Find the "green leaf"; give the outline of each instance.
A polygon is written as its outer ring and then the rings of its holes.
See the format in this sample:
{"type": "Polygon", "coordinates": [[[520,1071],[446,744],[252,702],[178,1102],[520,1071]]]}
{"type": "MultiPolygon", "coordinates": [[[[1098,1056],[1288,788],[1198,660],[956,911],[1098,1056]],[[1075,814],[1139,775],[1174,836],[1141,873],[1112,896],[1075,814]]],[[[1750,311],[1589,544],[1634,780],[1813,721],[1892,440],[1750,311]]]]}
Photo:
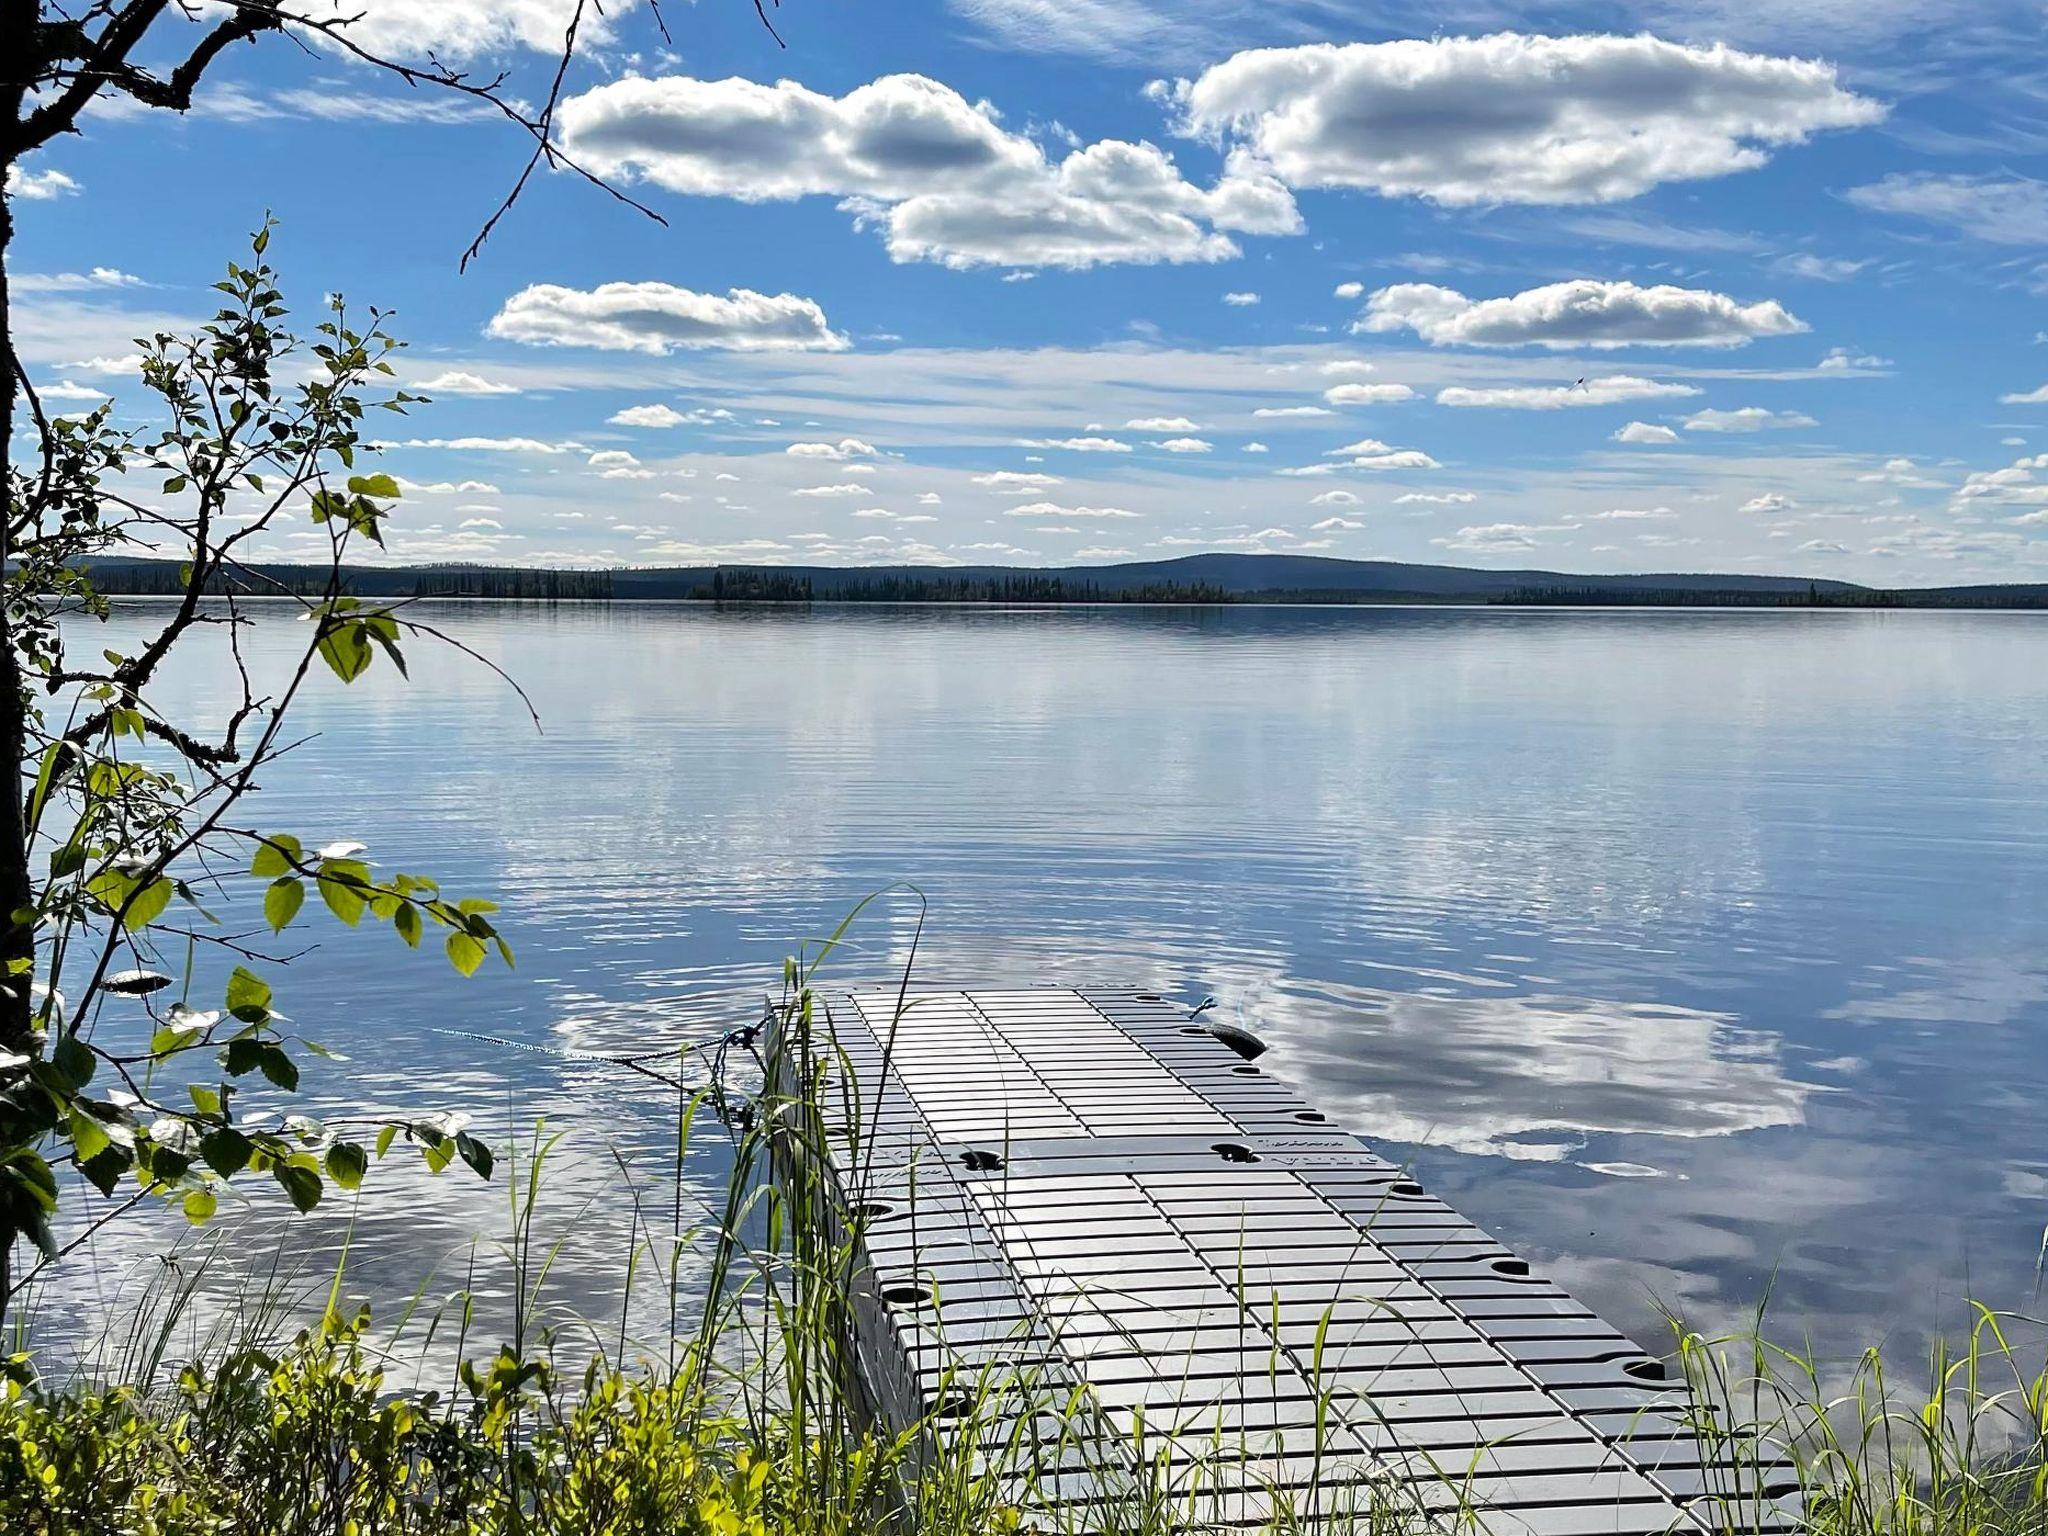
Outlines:
{"type": "Polygon", "coordinates": [[[299,1212],[304,1213],[316,1207],[324,1192],[323,1182],[317,1170],[295,1160],[277,1164],[271,1172],[299,1212]]]}
{"type": "Polygon", "coordinates": [[[445,949],[451,963],[464,977],[473,976],[486,956],[487,952],[484,943],[465,932],[458,931],[450,934],[446,940],[445,949]]]}
{"type": "Polygon", "coordinates": [[[399,935],[410,947],[417,948],[421,942],[423,926],[418,907],[410,901],[404,901],[399,905],[392,918],[394,927],[399,935]]]}
{"type": "Polygon", "coordinates": [[[214,1215],[217,1209],[217,1198],[211,1189],[202,1188],[190,1191],[183,1197],[182,1208],[185,1218],[194,1226],[202,1225],[214,1215]]]}
{"type": "Polygon", "coordinates": [[[303,855],[303,846],[297,838],[287,834],[274,834],[264,838],[251,863],[250,873],[259,878],[274,878],[292,874],[303,855]]]}
{"type": "Polygon", "coordinates": [[[388,1124],[380,1129],[375,1141],[375,1154],[380,1160],[386,1155],[398,1132],[398,1126],[388,1124]]]}
{"type": "Polygon", "coordinates": [[[240,1076],[256,1069],[261,1064],[264,1041],[246,1037],[230,1040],[221,1054],[223,1068],[231,1075],[240,1076]]]}
{"type": "Polygon", "coordinates": [[[96,1059],[91,1049],[75,1036],[66,1034],[58,1043],[51,1054],[52,1063],[67,1085],[73,1089],[80,1088],[91,1082],[96,1070],[96,1059]]]}
{"type": "Polygon", "coordinates": [[[318,644],[319,654],[335,674],[345,683],[351,682],[369,666],[373,656],[372,646],[366,630],[359,620],[326,620],[327,626],[318,644]]]}
{"type": "Polygon", "coordinates": [[[130,931],[139,930],[154,922],[167,908],[175,892],[173,880],[161,876],[137,892],[129,904],[123,919],[123,926],[130,931]]]}
{"type": "Polygon", "coordinates": [[[221,1113],[222,1101],[220,1093],[214,1088],[194,1084],[187,1087],[187,1091],[198,1112],[203,1115],[217,1115],[221,1113]]]}
{"type": "Polygon", "coordinates": [[[387,474],[380,473],[368,476],[351,476],[347,482],[347,490],[353,494],[396,500],[400,495],[400,489],[394,478],[387,474]]]}
{"type": "Polygon", "coordinates": [[[248,1166],[254,1146],[244,1134],[229,1127],[219,1127],[203,1135],[200,1142],[200,1154],[207,1164],[224,1178],[231,1178],[248,1166]]]}
{"type": "Polygon", "coordinates": [[[263,1075],[275,1085],[287,1091],[296,1091],[299,1083],[299,1073],[296,1065],[282,1048],[274,1044],[264,1043],[260,1049],[258,1066],[263,1075]]]}
{"type": "Polygon", "coordinates": [[[327,1150],[325,1162],[328,1173],[341,1188],[352,1190],[359,1188],[367,1170],[367,1155],[361,1146],[352,1142],[338,1141],[327,1150]]]}
{"type": "Polygon", "coordinates": [[[245,967],[237,967],[229,978],[225,998],[226,1007],[236,1018],[248,1023],[261,1023],[268,1019],[273,994],[269,985],[245,967]]]}
{"type": "Polygon", "coordinates": [[[264,899],[264,916],[274,932],[280,932],[291,923],[303,905],[305,894],[302,882],[295,877],[284,877],[273,882],[266,891],[264,899]]]}
{"type": "Polygon", "coordinates": [[[323,865],[317,878],[318,889],[325,904],[345,925],[354,926],[360,921],[367,904],[364,887],[368,882],[368,868],[356,861],[338,860],[323,865]]]}
{"type": "Polygon", "coordinates": [[[490,1179],[494,1163],[493,1155],[487,1144],[473,1137],[466,1132],[457,1132],[456,1143],[459,1156],[484,1180],[490,1179]]]}
{"type": "Polygon", "coordinates": [[[70,1124],[72,1140],[81,1164],[112,1148],[112,1140],[105,1127],[80,1106],[74,1104],[70,1111],[70,1124]]]}

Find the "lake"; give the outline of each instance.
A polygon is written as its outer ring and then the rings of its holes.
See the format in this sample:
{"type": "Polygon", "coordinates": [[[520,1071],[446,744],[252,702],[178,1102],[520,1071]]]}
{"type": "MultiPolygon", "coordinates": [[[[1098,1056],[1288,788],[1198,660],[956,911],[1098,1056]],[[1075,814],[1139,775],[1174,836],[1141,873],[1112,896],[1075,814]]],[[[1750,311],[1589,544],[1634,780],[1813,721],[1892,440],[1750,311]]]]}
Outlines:
{"type": "MultiPolygon", "coordinates": [[[[360,837],[376,861],[499,900],[520,964],[466,981],[383,933],[344,934],[317,911],[300,923],[320,944],[277,978],[280,1007],[349,1062],[310,1065],[313,1107],[462,1108],[502,1146],[543,1118],[555,1134],[540,1225],[564,1243],[555,1290],[586,1315],[616,1316],[633,1208],[621,1160],[660,1214],[672,1095],[612,1068],[508,1044],[613,1053],[700,1040],[757,1017],[787,952],[876,890],[908,882],[929,902],[916,969],[924,983],[1108,982],[1201,999],[1273,1043],[1265,1064],[1625,1329],[1655,1341],[1664,1307],[1706,1326],[1737,1325],[1770,1289],[1772,1329],[1836,1350],[1960,1321],[1963,1296],[2011,1307],[2034,1301],[2048,1207],[2048,616],[2019,614],[1291,608],[988,610],[439,605],[432,621],[504,666],[534,698],[542,733],[504,684],[459,655],[417,647],[411,687],[379,668],[350,690],[323,678],[297,718],[312,739],[272,773],[254,822],[316,841],[360,837]]],[[[356,1206],[293,1223],[264,1199],[223,1227],[229,1257],[321,1267],[351,1239],[354,1285],[387,1315],[419,1285],[503,1296],[507,1182],[379,1168],[356,1206]]],[[[174,1221],[153,1215],[112,1227],[42,1306],[50,1334],[91,1327],[122,1280],[152,1274],[174,1221]]],[[[832,974],[871,981],[905,964],[918,904],[901,891],[874,906],[832,974]]],[[[197,665],[169,680],[171,707],[219,707],[219,672],[197,665]]],[[[281,613],[252,638],[261,666],[304,637],[281,613]]],[[[94,643],[122,646],[149,610],[129,603],[94,643]]],[[[718,1151],[705,1144],[688,1175],[693,1190],[717,1180],[718,1151]]]]}

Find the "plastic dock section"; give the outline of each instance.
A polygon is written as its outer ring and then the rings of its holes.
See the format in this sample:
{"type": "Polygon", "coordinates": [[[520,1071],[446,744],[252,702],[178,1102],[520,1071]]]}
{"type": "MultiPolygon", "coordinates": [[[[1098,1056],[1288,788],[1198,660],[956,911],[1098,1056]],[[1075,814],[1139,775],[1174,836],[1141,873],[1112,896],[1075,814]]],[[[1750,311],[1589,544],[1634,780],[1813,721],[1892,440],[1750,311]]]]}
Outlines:
{"type": "Polygon", "coordinates": [[[826,1184],[859,1251],[852,1303],[859,1386],[884,1424],[975,1435],[975,1455],[1045,1529],[1083,1530],[1113,1497],[1172,1504],[1190,1524],[1256,1527],[1276,1519],[1321,1530],[1476,1529],[1497,1536],[1630,1536],[1630,1532],[1789,1532],[1800,1524],[1788,1472],[1752,1447],[1705,1450],[1663,1365],[1250,1061],[1258,1043],[1146,992],[1048,990],[822,994],[813,1029],[831,1127],[826,1184]]]}

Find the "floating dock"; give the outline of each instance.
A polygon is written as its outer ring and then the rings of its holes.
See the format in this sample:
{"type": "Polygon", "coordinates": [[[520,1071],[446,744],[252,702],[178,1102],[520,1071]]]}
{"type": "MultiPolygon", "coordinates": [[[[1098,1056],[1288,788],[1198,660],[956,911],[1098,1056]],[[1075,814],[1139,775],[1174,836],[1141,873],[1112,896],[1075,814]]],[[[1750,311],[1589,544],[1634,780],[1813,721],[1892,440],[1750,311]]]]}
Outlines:
{"type": "Polygon", "coordinates": [[[861,1393],[887,1427],[973,1435],[975,1454],[1041,1529],[1088,1530],[1108,1499],[1170,1504],[1192,1525],[1479,1529],[1494,1536],[1640,1536],[1671,1531],[1772,1533],[1797,1529],[1796,1479],[1757,1447],[1703,1443],[1683,1389],[1657,1360],[1252,1062],[1258,1042],[1144,991],[1039,990],[820,993],[810,1043],[823,1077],[829,1147],[823,1180],[856,1251],[851,1315],[861,1393]]]}

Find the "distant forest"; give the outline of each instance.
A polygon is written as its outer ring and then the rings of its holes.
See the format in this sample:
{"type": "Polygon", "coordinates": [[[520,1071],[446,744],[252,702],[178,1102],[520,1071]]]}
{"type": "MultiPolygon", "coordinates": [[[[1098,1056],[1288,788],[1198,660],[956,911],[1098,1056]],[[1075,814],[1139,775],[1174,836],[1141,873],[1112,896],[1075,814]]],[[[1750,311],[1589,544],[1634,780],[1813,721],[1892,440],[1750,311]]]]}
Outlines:
{"type": "MultiPolygon", "coordinates": [[[[1884,590],[1833,580],[1682,573],[1586,576],[1297,557],[1205,555],[1116,566],[1059,569],[971,568],[694,567],[563,570],[457,564],[346,567],[345,590],[358,597],[392,599],[476,598],[533,601],[697,601],[713,603],[911,603],[992,605],[1281,603],[1298,605],[1477,604],[1532,607],[1605,606],[1797,608],[1959,608],[2048,609],[2048,586],[2015,584],[1884,590]]],[[[176,561],[139,560],[98,561],[91,571],[96,586],[109,595],[182,595],[187,577],[176,561]]],[[[323,567],[253,564],[235,579],[238,594],[318,596],[330,576],[323,567]]],[[[217,576],[214,591],[229,590],[217,576]]]]}

